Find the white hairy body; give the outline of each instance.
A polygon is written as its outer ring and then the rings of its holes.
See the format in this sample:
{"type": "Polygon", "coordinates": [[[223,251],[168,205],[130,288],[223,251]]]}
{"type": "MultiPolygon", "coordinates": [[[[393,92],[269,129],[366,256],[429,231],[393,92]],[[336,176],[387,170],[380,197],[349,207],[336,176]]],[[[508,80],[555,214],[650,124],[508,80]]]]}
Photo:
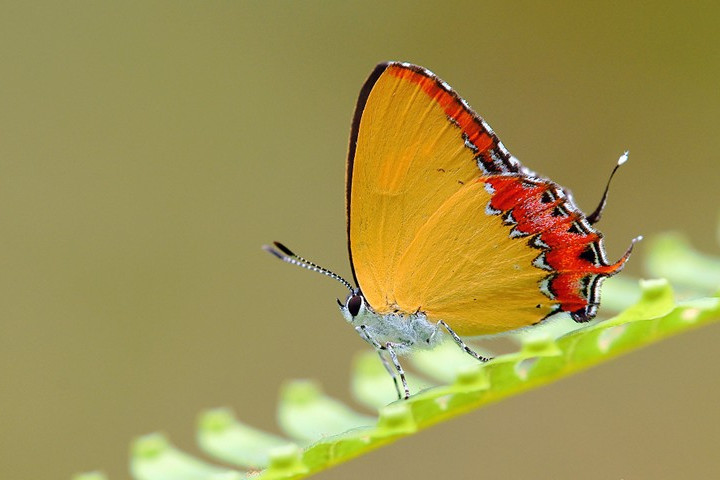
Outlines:
{"type": "Polygon", "coordinates": [[[339,308],[348,323],[352,325],[365,340],[375,347],[379,345],[384,346],[390,343],[398,355],[405,355],[416,349],[426,350],[431,349],[443,341],[443,333],[440,329],[440,322],[433,323],[429,321],[424,313],[404,314],[399,313],[385,314],[376,314],[368,306],[364,299],[356,316],[352,316],[347,302],[339,308]]]}

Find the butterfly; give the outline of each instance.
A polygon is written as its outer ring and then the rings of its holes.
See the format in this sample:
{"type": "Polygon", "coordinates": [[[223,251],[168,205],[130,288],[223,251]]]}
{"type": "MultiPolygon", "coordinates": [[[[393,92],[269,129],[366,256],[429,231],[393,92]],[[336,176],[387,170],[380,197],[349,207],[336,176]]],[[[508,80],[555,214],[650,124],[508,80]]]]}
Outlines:
{"type": "MultiPolygon", "coordinates": [[[[426,69],[409,63],[390,62],[378,64],[362,87],[352,123],[346,172],[347,237],[351,268],[356,287],[334,273],[299,256],[279,242],[263,248],[284,261],[328,275],[342,283],[350,292],[344,303],[338,300],[343,316],[366,342],[373,346],[393,378],[399,398],[409,398],[410,394],[399,356],[417,349],[433,349],[447,333],[466,352],[482,362],[490,361],[469,348],[460,337],[489,335],[534,326],[563,311],[577,322],[588,322],[597,315],[602,280],[622,270],[640,236],[634,240],[624,255],[614,264],[607,261],[601,233],[594,228],[605,206],[610,179],[597,209],[588,217],[575,205],[570,191],[526,168],[505,148],[488,124],[446,83],[426,69]]],[[[625,151],[609,177],[629,158],[625,151]]]]}

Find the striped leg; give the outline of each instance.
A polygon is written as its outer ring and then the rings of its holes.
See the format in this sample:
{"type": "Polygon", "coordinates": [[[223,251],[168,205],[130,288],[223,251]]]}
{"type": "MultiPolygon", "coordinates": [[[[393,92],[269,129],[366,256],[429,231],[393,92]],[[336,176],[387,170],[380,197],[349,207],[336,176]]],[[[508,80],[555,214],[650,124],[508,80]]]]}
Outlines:
{"type": "Polygon", "coordinates": [[[366,325],[361,325],[355,328],[359,335],[375,348],[384,366],[392,378],[398,395],[398,399],[408,399],[410,394],[404,371],[398,359],[393,347],[395,344],[388,342],[384,345],[380,344],[368,333],[366,325]],[[397,375],[383,354],[383,351],[387,351],[391,358],[393,364],[397,373],[397,375]],[[404,391],[404,396],[401,391],[397,379],[399,375],[404,391]]]}
{"type": "Polygon", "coordinates": [[[395,372],[388,362],[384,355],[382,350],[376,350],[380,359],[382,362],[384,367],[391,377],[393,381],[398,397],[398,399],[402,399],[402,394],[398,383],[397,376],[395,372]]]}
{"type": "MultiPolygon", "coordinates": [[[[404,399],[406,400],[409,398],[410,394],[405,375],[404,371],[393,348],[394,344],[390,342],[385,343],[385,348],[388,352],[394,365],[401,380],[404,392],[404,399]]],[[[399,394],[399,398],[402,398],[399,394]]]]}
{"type": "Polygon", "coordinates": [[[477,353],[468,347],[458,335],[443,321],[439,321],[437,325],[445,328],[452,337],[456,344],[461,348],[467,353],[478,360],[484,363],[492,359],[493,358],[481,356],[477,353]]]}

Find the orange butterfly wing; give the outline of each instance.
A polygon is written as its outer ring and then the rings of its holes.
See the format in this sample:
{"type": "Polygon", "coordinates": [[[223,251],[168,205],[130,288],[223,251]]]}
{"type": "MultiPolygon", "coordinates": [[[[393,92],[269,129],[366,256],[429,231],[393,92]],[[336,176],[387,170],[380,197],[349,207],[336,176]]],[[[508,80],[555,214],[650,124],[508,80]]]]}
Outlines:
{"type": "Polygon", "coordinates": [[[444,83],[425,69],[407,64],[391,63],[378,65],[362,89],[353,124],[347,173],[348,238],[354,278],[372,309],[381,314],[425,312],[430,320],[444,320],[460,335],[477,335],[495,333],[534,324],[560,309],[594,316],[599,279],[618,271],[626,257],[614,265],[606,265],[599,233],[594,231],[558,185],[533,175],[508,153],[488,126],[444,83]],[[575,256],[568,262],[562,258],[569,251],[575,256]],[[580,231],[576,233],[553,231],[558,229],[580,231]]]}

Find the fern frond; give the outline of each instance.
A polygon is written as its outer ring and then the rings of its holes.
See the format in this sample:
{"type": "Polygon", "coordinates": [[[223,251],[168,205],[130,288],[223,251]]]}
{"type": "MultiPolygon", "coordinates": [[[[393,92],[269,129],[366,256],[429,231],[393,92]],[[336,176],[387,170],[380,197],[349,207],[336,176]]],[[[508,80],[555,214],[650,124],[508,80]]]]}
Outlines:
{"type": "MultiPolygon", "coordinates": [[[[595,365],[677,334],[720,321],[720,261],[693,252],[679,237],[666,236],[657,241],[649,256],[651,270],[668,276],[677,284],[684,300],[678,302],[668,280],[631,282],[626,279],[611,279],[604,291],[605,306],[620,313],[609,319],[581,327],[569,322],[573,329],[568,331],[562,323],[519,336],[521,348],[518,352],[497,357],[487,364],[479,364],[464,354],[451,342],[432,351],[414,355],[411,361],[419,375],[412,375],[414,391],[425,387],[406,401],[399,401],[386,373],[373,351],[360,354],[355,360],[351,382],[353,394],[360,404],[378,411],[377,417],[360,413],[323,393],[318,385],[308,381],[292,381],[283,388],[278,409],[279,423],[289,439],[268,434],[242,423],[227,409],[209,410],[200,417],[198,432],[199,445],[207,455],[236,469],[215,466],[179,451],[158,433],[137,439],[132,450],[131,472],[139,480],[187,480],[255,478],[265,480],[300,479],[373,450],[436,424],[508,397],[555,381],[595,365]]],[[[101,478],[87,473],[83,480],[101,478]]]]}

